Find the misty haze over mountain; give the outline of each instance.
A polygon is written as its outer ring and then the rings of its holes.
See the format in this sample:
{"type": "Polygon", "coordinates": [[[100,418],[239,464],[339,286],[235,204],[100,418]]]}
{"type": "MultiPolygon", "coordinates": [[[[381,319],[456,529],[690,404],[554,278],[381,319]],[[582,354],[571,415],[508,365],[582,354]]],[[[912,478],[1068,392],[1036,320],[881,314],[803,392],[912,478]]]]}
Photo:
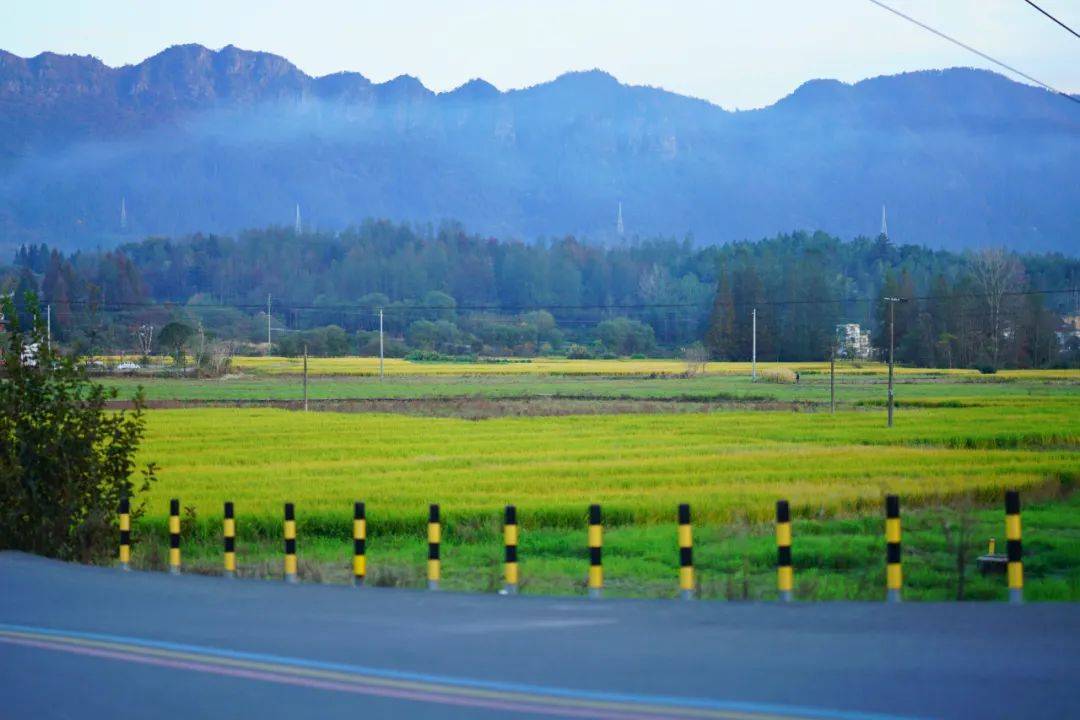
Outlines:
{"type": "Polygon", "coordinates": [[[569,73],[542,85],[503,93],[481,79],[438,95],[407,75],[378,85],[353,72],[310,78],[280,56],[227,47],[219,51],[188,45],[173,47],[135,66],[112,69],[93,58],[44,54],[28,60],[0,51],[0,250],[31,241],[71,248],[113,244],[151,234],[223,232],[271,224],[292,226],[299,203],[305,229],[335,230],[374,216],[421,223],[453,218],[480,233],[528,238],[572,234],[605,242],[617,241],[616,214],[621,202],[627,236],[691,234],[701,244],[759,237],[798,228],[821,229],[846,237],[877,233],[882,202],[888,206],[890,232],[899,241],[952,249],[1002,244],[1017,251],[1076,251],[1080,244],[1080,107],[1060,97],[984,70],[954,69],[874,78],[850,85],[828,80],[808,81],[791,95],[762,110],[735,112],[656,88],[627,86],[601,71],[569,73]]]}

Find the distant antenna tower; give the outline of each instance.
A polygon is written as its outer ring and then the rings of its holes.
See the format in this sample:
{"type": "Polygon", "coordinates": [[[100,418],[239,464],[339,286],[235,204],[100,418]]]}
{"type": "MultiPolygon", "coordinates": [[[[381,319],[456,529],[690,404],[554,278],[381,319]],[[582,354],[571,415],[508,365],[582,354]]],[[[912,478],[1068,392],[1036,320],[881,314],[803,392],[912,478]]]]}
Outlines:
{"type": "Polygon", "coordinates": [[[127,220],[126,201],[126,197],[122,197],[122,200],[120,212],[120,227],[122,231],[127,230],[127,220]]]}
{"type": "Polygon", "coordinates": [[[886,217],[886,209],[884,203],[882,207],[881,230],[880,234],[888,239],[888,231],[886,217]]]}
{"type": "Polygon", "coordinates": [[[618,207],[617,222],[617,226],[616,231],[619,236],[624,236],[624,226],[622,210],[622,204],[623,203],[619,202],[618,207]]]}
{"type": "Polygon", "coordinates": [[[299,204],[297,202],[296,206],[295,217],[295,232],[298,236],[302,232],[302,228],[301,213],[299,204]]]}

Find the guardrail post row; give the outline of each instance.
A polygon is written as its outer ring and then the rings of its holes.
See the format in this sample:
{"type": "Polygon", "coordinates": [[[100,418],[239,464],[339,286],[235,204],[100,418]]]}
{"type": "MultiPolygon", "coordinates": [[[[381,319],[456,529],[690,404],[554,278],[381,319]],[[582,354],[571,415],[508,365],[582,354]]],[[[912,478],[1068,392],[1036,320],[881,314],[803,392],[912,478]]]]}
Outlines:
{"type": "Polygon", "coordinates": [[[284,503],[284,547],[285,551],[284,564],[284,580],[288,583],[294,583],[298,582],[297,571],[296,540],[296,531],[294,503],[284,503]]]}
{"type": "Polygon", "coordinates": [[[1005,500],[1006,520],[1005,524],[1007,544],[1007,573],[1009,592],[1009,602],[1016,604],[1023,603],[1023,573],[1021,531],[1020,500],[1019,491],[1011,490],[1006,492],[1005,500]]]}
{"type": "Polygon", "coordinates": [[[353,566],[353,585],[357,587],[363,587],[366,574],[366,514],[364,502],[354,502],[353,534],[354,549],[353,566]]]}
{"type": "Polygon", "coordinates": [[[515,505],[506,505],[504,519],[504,535],[505,557],[504,580],[505,578],[504,594],[513,595],[518,593],[519,577],[518,557],[517,553],[518,545],[518,527],[515,505]]]}
{"type": "Polygon", "coordinates": [[[588,544],[589,549],[590,565],[588,579],[588,597],[595,599],[602,597],[603,581],[602,554],[602,513],[600,504],[590,504],[589,511],[588,544]]]}
{"type": "Polygon", "coordinates": [[[441,575],[440,552],[441,533],[439,504],[430,504],[429,508],[428,541],[427,584],[429,590],[438,591],[441,575]]]}
{"type": "Polygon", "coordinates": [[[898,495],[887,495],[885,505],[886,520],[885,524],[887,565],[886,570],[887,602],[895,603],[901,601],[902,584],[900,502],[898,495]]]}
{"type": "Polygon", "coordinates": [[[224,551],[223,561],[224,565],[224,576],[227,578],[234,578],[236,574],[235,539],[235,526],[234,507],[233,502],[227,500],[224,504],[223,531],[224,551]]]}
{"type": "Polygon", "coordinates": [[[791,545],[792,539],[790,509],[788,501],[782,500],[776,502],[776,537],[778,554],[777,559],[777,583],[780,601],[788,602],[792,601],[793,575],[791,545]]]}
{"type": "Polygon", "coordinates": [[[170,502],[169,530],[170,536],[169,563],[169,574],[179,574],[181,570],[180,529],[180,508],[179,499],[173,498],[170,502]]]}
{"type": "Polygon", "coordinates": [[[130,558],[130,546],[131,542],[130,529],[130,503],[128,498],[125,497],[120,500],[119,507],[119,565],[122,570],[129,570],[130,558]]]}
{"type": "Polygon", "coordinates": [[[679,572],[679,579],[680,595],[682,599],[689,600],[694,598],[694,589],[695,583],[693,561],[691,515],[689,504],[679,504],[678,509],[678,538],[680,567],[679,572]]]}

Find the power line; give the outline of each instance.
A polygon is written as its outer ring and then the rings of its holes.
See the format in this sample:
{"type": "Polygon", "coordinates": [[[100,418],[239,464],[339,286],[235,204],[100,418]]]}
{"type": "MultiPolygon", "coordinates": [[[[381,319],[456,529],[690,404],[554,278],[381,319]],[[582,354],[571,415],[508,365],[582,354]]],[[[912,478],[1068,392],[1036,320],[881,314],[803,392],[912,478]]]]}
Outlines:
{"type": "Polygon", "coordinates": [[[1070,27],[1060,20],[1048,12],[1031,0],[1023,0],[1029,5],[1048,18],[1078,38],[1080,38],[1080,35],[1070,27]]]}
{"type": "Polygon", "coordinates": [[[887,5],[879,0],[867,0],[875,5],[952,43],[1044,88],[1063,97],[1080,104],[1080,98],[1071,95],[1033,77],[969,45],[887,5]]]}

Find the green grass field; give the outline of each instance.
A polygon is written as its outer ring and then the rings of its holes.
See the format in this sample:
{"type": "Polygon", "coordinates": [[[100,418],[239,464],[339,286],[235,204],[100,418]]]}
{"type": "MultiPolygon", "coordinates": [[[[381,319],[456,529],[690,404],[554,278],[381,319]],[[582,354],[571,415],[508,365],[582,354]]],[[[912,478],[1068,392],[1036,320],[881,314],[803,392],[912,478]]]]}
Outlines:
{"type": "MultiPolygon", "coordinates": [[[[798,384],[752,382],[747,375],[720,374],[691,377],[660,376],[654,377],[537,375],[531,374],[474,376],[394,376],[383,379],[359,376],[312,376],[308,389],[311,400],[348,400],[486,398],[493,399],[558,398],[692,401],[705,402],[756,402],[829,403],[830,393],[828,374],[804,374],[798,384]]],[[[1072,380],[1038,375],[990,376],[968,375],[945,376],[923,373],[905,373],[898,376],[896,394],[899,406],[1014,404],[1018,402],[1058,402],[1064,399],[1080,400],[1080,371],[1072,380]]],[[[304,394],[300,377],[293,375],[250,375],[220,379],[105,378],[100,381],[128,397],[137,385],[142,385],[150,401],[299,401],[304,394]]],[[[883,374],[838,374],[836,385],[837,404],[867,406],[884,405],[887,385],[883,374]]]]}
{"type": "MultiPolygon", "coordinates": [[[[950,508],[904,510],[904,597],[909,600],[949,600],[958,598],[958,554],[965,559],[965,599],[1004,600],[1007,591],[1003,575],[979,576],[974,559],[985,551],[988,538],[996,538],[1001,551],[1004,531],[1002,510],[996,507],[969,511],[950,508]],[[957,536],[965,519],[969,524],[964,543],[957,536]]],[[[793,522],[793,555],[796,598],[806,600],[881,600],[884,596],[884,557],[883,520],[876,514],[840,519],[804,519],[793,522]]],[[[699,595],[704,599],[775,599],[775,550],[771,524],[740,521],[725,523],[694,523],[694,553],[699,595]]],[[[1080,600],[1080,493],[1059,497],[1044,491],[1024,500],[1025,595],[1028,600],[1080,600]]],[[[636,597],[675,597],[678,561],[674,517],[669,522],[607,529],[603,538],[606,594],[636,597]]],[[[519,550],[522,592],[530,594],[584,595],[588,561],[584,526],[577,528],[525,528],[520,536],[519,550]]],[[[449,590],[492,592],[502,587],[500,530],[496,516],[484,523],[458,524],[443,535],[443,586],[449,590]]],[[[378,533],[368,541],[368,581],[371,585],[423,588],[427,544],[420,533],[378,533]]],[[[301,530],[298,545],[301,578],[306,581],[348,583],[351,578],[351,541],[301,530]]],[[[241,577],[282,578],[281,540],[245,534],[236,545],[241,577]]],[[[185,529],[183,549],[185,570],[209,574],[221,572],[221,540],[197,535],[185,529]]],[[[164,570],[167,545],[163,534],[144,535],[134,558],[136,566],[164,570]]]]}

